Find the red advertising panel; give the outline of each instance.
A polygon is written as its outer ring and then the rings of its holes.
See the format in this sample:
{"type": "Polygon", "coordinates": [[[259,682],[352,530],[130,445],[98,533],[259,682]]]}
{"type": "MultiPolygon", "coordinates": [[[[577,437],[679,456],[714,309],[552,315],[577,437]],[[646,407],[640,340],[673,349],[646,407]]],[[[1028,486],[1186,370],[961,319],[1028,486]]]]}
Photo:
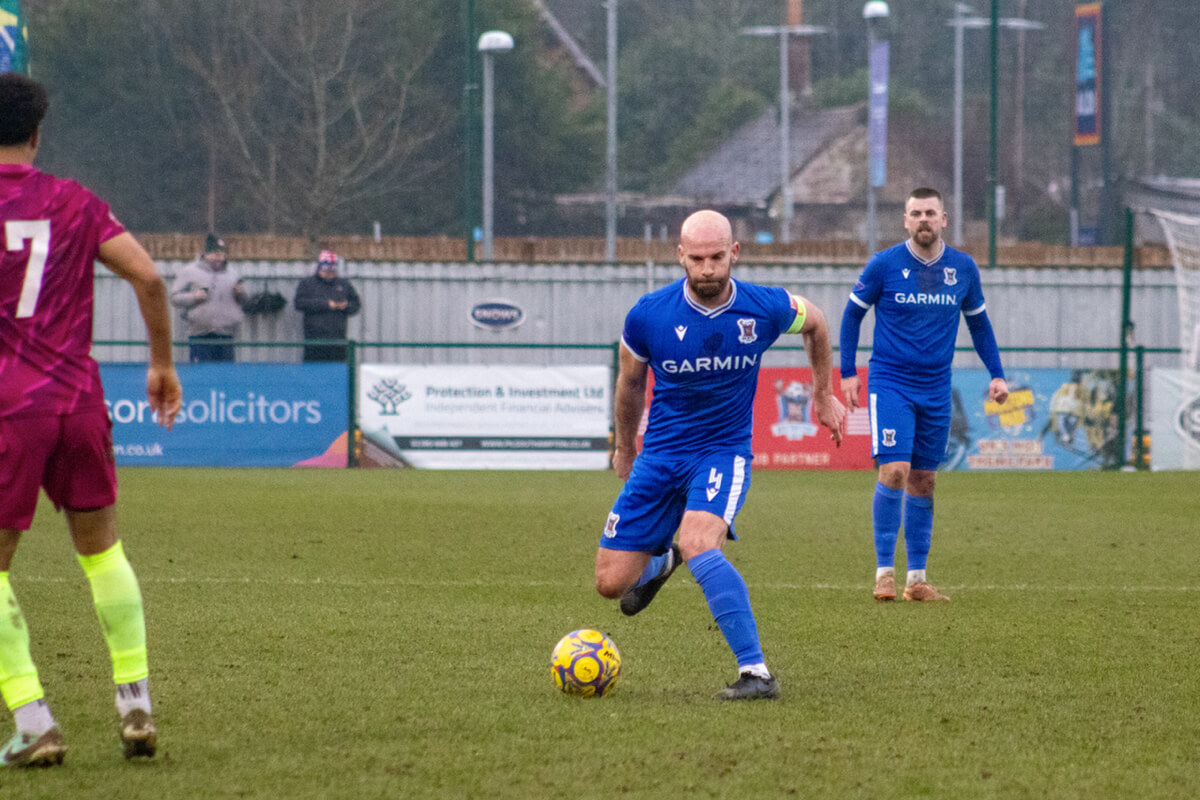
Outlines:
{"type": "MultiPolygon", "coordinates": [[[[812,376],[809,368],[761,368],[759,375],[754,411],[754,469],[769,469],[870,470],[874,468],[870,446],[869,412],[864,406],[847,417],[847,435],[840,448],[835,445],[828,431],[817,422],[812,410],[812,376]]],[[[860,367],[858,372],[862,385],[866,386],[867,370],[860,367]]],[[[865,389],[860,389],[860,401],[865,403],[865,389]]],[[[840,386],[835,369],[835,390],[840,386]]]]}
{"type": "MultiPolygon", "coordinates": [[[[812,377],[810,368],[764,368],[760,369],[754,407],[753,464],[754,469],[807,470],[870,470],[875,468],[871,454],[869,411],[862,406],[847,418],[847,435],[840,448],[835,446],[828,431],[817,423],[812,410],[812,377]]],[[[639,449],[653,395],[653,373],[648,376],[647,403],[638,438],[639,449]]],[[[867,381],[867,368],[859,367],[858,372],[863,388],[867,381]]],[[[835,392],[839,389],[839,371],[834,369],[835,392]]],[[[860,392],[860,402],[866,402],[866,391],[864,387],[860,392]]]]}

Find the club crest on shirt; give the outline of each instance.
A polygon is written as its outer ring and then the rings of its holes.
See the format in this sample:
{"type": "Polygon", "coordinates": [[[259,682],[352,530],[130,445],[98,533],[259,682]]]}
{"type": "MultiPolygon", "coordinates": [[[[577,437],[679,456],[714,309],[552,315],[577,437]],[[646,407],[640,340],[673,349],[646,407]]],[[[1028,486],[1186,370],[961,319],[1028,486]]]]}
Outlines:
{"type": "Polygon", "coordinates": [[[756,325],[756,319],[737,319],[739,330],[738,342],[744,344],[750,344],[757,340],[756,325]]]}
{"type": "Polygon", "coordinates": [[[885,447],[892,447],[896,445],[896,431],[893,429],[882,429],[882,445],[885,447]]]}
{"type": "Polygon", "coordinates": [[[944,283],[947,285],[956,285],[957,281],[956,274],[956,268],[946,267],[944,269],[944,283]]]}

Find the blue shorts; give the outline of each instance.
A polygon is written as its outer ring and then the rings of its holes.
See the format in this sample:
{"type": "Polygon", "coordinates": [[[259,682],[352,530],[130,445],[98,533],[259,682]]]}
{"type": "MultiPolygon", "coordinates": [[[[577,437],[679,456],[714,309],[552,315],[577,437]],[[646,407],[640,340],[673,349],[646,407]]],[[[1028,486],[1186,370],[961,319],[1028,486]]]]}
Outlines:
{"type": "Polygon", "coordinates": [[[667,460],[641,455],[635,460],[630,474],[610,513],[600,540],[600,548],[661,554],[669,548],[686,510],[706,511],[722,518],[729,527],[729,537],[735,539],[732,521],[743,505],[751,482],[752,455],[748,453],[719,452],[705,454],[690,460],[667,460]]]}
{"type": "Polygon", "coordinates": [[[934,471],[944,458],[949,435],[952,407],[952,394],[948,387],[930,391],[918,391],[911,388],[873,382],[868,392],[872,443],[872,455],[881,464],[893,462],[909,462],[914,469],[934,471]]]}

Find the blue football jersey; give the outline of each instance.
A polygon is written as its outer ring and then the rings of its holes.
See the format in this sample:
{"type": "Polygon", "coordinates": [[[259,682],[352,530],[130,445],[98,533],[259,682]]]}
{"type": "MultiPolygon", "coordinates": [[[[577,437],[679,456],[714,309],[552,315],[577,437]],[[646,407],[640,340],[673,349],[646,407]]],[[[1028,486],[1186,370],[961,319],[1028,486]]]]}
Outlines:
{"type": "Polygon", "coordinates": [[[763,353],[795,321],[797,314],[785,289],[733,281],[731,298],[717,309],[708,309],[691,298],[686,289],[686,278],[641,297],[627,315],[622,336],[623,345],[640,361],[647,362],[654,375],[654,393],[643,443],[644,450],[668,457],[696,455],[697,451],[718,448],[747,452],[751,451],[753,402],[763,353]]]}
{"type": "Polygon", "coordinates": [[[931,381],[949,381],[961,314],[969,316],[982,312],[985,308],[978,266],[969,255],[945,245],[939,256],[927,261],[914,254],[909,240],[875,254],[866,265],[850,295],[850,300],[865,309],[875,305],[875,322],[872,351],[869,363],[871,379],[894,379],[904,383],[928,385],[931,381]]]}

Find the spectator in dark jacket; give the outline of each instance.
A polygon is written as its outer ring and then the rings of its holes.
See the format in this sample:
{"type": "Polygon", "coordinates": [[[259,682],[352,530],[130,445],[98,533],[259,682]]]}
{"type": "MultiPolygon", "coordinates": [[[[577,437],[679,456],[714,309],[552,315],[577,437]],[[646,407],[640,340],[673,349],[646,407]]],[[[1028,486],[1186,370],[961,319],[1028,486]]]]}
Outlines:
{"type": "Polygon", "coordinates": [[[303,314],[304,340],[339,340],[344,343],[306,344],[303,357],[304,362],[333,362],[346,361],[346,347],[347,319],[360,311],[361,304],[359,296],[349,281],[339,276],[338,271],[342,259],[332,250],[322,250],[319,256],[315,274],[302,280],[298,286],[294,301],[295,308],[303,314]]]}

